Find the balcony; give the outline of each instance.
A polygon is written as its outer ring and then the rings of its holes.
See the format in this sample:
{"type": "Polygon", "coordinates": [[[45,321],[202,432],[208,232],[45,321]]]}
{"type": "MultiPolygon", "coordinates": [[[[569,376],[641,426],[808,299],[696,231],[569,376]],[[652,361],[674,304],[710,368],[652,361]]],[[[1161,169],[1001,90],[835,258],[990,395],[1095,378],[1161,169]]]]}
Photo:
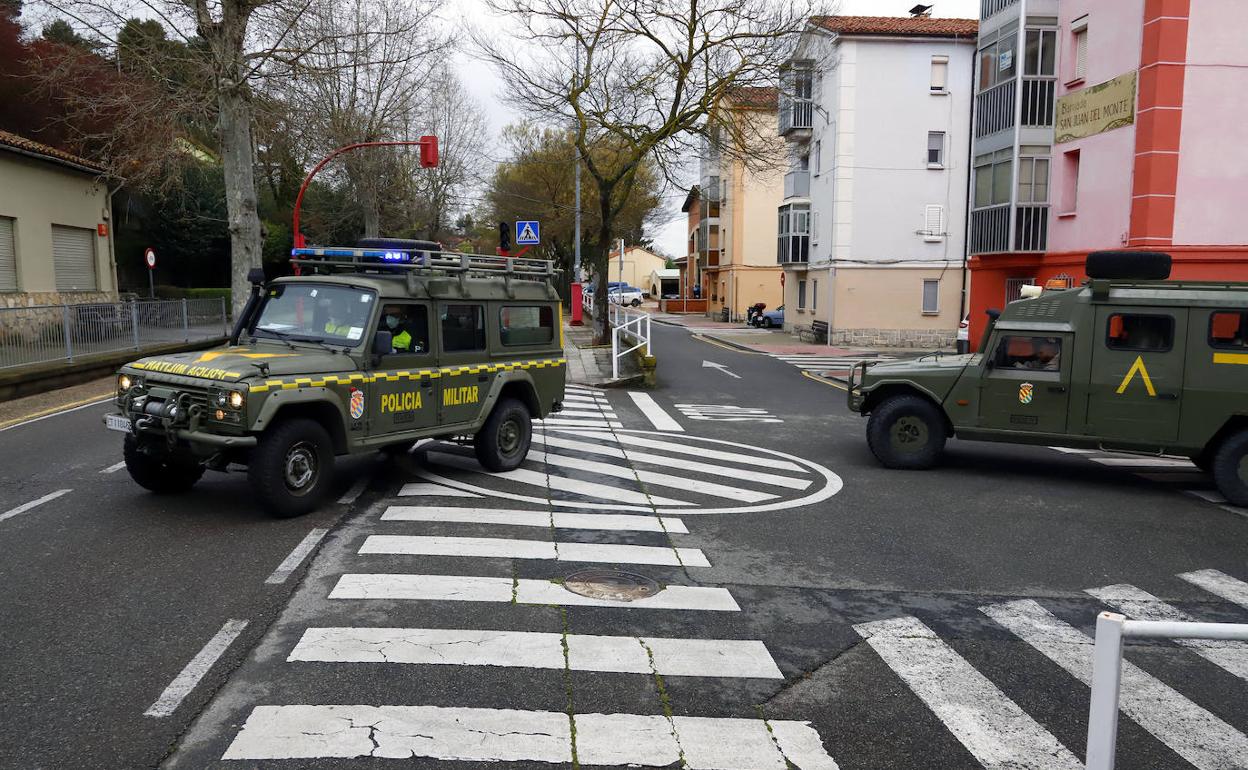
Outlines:
{"type": "Polygon", "coordinates": [[[1032,128],[1041,128],[1052,127],[1054,123],[1055,91],[1055,78],[1027,77],[1023,79],[1022,112],[1021,124],[1025,127],[1032,128]]]}
{"type": "Polygon", "coordinates": [[[1015,104],[1016,80],[1009,80],[977,95],[975,107],[976,137],[984,137],[1011,128],[1015,125],[1015,104]]]}
{"type": "Polygon", "coordinates": [[[809,245],[810,239],[809,235],[781,235],[778,240],[777,263],[783,265],[797,263],[804,264],[809,262],[809,245]]]}
{"type": "Polygon", "coordinates": [[[1047,230],[1049,206],[1045,204],[1035,205],[1018,205],[1015,223],[1015,235],[1014,250],[1028,252],[1044,251],[1047,246],[1047,230]]]}
{"type": "Polygon", "coordinates": [[[985,254],[1015,252],[1043,252],[1047,247],[1048,204],[1030,204],[1018,206],[1011,233],[1011,206],[1007,204],[971,211],[970,254],[985,254]]]}
{"type": "Polygon", "coordinates": [[[808,131],[813,128],[814,103],[809,100],[786,98],[781,98],[779,114],[779,132],[781,136],[786,136],[799,131],[808,131]]]}
{"type": "Polygon", "coordinates": [[[988,19],[992,16],[1013,5],[1017,4],[1019,0],[981,0],[981,5],[980,18],[981,22],[988,19]]]}
{"type": "Polygon", "coordinates": [[[791,171],[784,176],[784,198],[808,198],[810,194],[810,171],[791,171]]]}

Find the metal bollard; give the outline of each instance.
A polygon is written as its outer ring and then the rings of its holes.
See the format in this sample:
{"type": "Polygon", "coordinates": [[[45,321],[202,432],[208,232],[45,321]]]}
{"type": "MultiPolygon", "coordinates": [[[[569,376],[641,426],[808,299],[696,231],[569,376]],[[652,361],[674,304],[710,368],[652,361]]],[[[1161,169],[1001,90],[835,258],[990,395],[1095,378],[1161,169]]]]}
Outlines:
{"type": "Polygon", "coordinates": [[[1103,611],[1097,618],[1093,659],[1094,665],[1086,749],[1086,770],[1110,770],[1114,769],[1119,709],[1119,701],[1124,615],[1103,611]]]}

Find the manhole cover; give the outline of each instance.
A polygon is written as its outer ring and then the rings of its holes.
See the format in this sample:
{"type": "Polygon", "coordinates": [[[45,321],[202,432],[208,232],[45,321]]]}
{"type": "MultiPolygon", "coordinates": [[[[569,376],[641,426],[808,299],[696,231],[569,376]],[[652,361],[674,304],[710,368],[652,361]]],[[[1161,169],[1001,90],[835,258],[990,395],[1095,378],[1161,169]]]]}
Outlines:
{"type": "Polygon", "coordinates": [[[566,578],[564,584],[566,589],[576,594],[592,598],[626,602],[653,596],[661,590],[656,582],[642,575],[617,570],[589,569],[576,572],[566,578]]]}

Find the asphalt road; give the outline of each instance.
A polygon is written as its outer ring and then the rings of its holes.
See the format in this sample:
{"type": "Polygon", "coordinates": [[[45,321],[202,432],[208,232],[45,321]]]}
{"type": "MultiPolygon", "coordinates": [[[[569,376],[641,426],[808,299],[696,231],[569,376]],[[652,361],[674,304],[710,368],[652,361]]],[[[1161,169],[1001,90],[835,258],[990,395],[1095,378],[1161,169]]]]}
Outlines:
{"type": "MultiPolygon", "coordinates": [[[[404,768],[566,767],[881,768],[1074,767],[1083,757],[1089,691],[1084,681],[1095,615],[1109,607],[1088,589],[1163,601],[1202,620],[1248,622],[1248,610],[1193,583],[1203,575],[1248,582],[1248,518],[1207,500],[1208,479],[1181,466],[1126,466],[1110,457],[953,441],[940,469],[911,473],[883,470],[866,449],[863,420],[845,409],[843,392],[767,355],[741,353],[656,325],[660,386],[639,401],[626,391],[577,392],[566,413],[545,425],[523,474],[487,476],[455,447],[429,444],[396,463],[360,461],[344,474],[344,487],[366,477],[372,485],[354,506],[335,505],[306,519],[273,522],[251,508],[243,476],[209,478],[190,496],[158,499],[135,488],[122,473],[99,473],[118,460],[118,441],[101,430],[94,407],[1,433],[0,513],[66,487],[73,491],[0,523],[5,622],[0,640],[0,765],[24,767],[366,768],[405,756],[404,768]],[[142,716],[169,683],[229,619],[247,620],[247,627],[171,717],[142,716]],[[585,568],[620,569],[652,579],[658,592],[628,603],[588,601],[568,588],[585,568]],[[263,581],[314,526],[331,530],[304,572],[275,587],[263,581]]],[[[1248,767],[1248,653],[1242,645],[1198,650],[1152,642],[1129,645],[1117,766],[1125,768],[1248,767]]]]}

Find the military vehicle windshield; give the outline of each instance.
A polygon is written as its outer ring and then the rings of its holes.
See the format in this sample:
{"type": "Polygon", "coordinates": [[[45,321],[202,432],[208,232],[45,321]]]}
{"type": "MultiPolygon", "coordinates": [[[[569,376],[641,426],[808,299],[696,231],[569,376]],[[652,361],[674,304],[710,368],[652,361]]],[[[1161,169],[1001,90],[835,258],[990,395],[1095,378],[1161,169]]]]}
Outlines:
{"type": "Polygon", "coordinates": [[[299,283],[295,284],[276,284],[269,289],[253,330],[255,336],[279,339],[329,343],[353,347],[365,336],[376,299],[375,292],[340,286],[299,283]]]}

